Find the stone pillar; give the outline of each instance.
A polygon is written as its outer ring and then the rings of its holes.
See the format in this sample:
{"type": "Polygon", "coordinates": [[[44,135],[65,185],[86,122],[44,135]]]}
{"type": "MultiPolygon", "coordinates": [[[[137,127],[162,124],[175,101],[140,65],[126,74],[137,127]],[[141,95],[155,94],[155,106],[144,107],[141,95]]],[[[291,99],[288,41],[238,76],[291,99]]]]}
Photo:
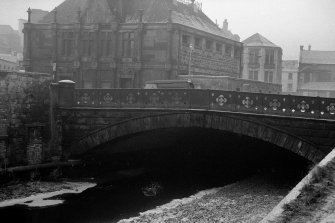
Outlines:
{"type": "Polygon", "coordinates": [[[53,59],[52,65],[53,79],[57,81],[58,79],[58,75],[57,71],[58,67],[57,61],[58,63],[58,38],[57,19],[57,8],[55,8],[54,11],[54,20],[52,24],[53,42],[53,59]]]}
{"type": "Polygon", "coordinates": [[[140,88],[141,86],[140,87],[142,80],[142,69],[143,65],[142,61],[143,47],[143,31],[144,27],[143,22],[143,16],[144,10],[138,10],[139,16],[138,26],[137,30],[138,38],[138,47],[137,56],[137,60],[140,65],[138,72],[134,72],[134,75],[135,83],[132,85],[136,88],[140,88]]]}
{"type": "Polygon", "coordinates": [[[74,50],[75,56],[74,67],[73,65],[75,75],[73,80],[75,81],[78,88],[82,87],[81,67],[81,62],[82,64],[81,57],[81,32],[82,28],[81,21],[81,13],[80,8],[77,13],[77,22],[75,25],[75,33],[74,50]]]}
{"type": "Polygon", "coordinates": [[[30,71],[32,70],[31,65],[32,45],[31,47],[31,31],[32,27],[31,20],[31,9],[29,8],[27,12],[28,14],[28,22],[24,24],[24,30],[23,28],[24,38],[24,53],[23,51],[24,59],[24,67],[26,71],[30,71]]]}
{"type": "Polygon", "coordinates": [[[28,135],[27,156],[27,161],[28,165],[32,165],[41,164],[43,160],[43,140],[42,135],[44,127],[44,124],[39,123],[35,123],[33,124],[27,125],[28,135]]]}
{"type": "Polygon", "coordinates": [[[70,80],[64,80],[57,82],[59,83],[58,88],[58,102],[60,107],[65,108],[72,108],[74,104],[74,96],[75,82],[74,82],[70,80]]]}
{"type": "Polygon", "coordinates": [[[175,63],[174,65],[173,62],[173,53],[174,35],[173,37],[174,31],[172,25],[172,13],[173,13],[171,9],[169,11],[169,17],[168,21],[167,28],[169,35],[168,33],[169,38],[168,45],[169,46],[167,50],[169,51],[168,53],[168,57],[167,62],[168,62],[170,66],[168,71],[169,75],[169,79],[174,79],[176,78],[174,74],[173,76],[173,71],[175,63]]]}
{"type": "Polygon", "coordinates": [[[7,149],[8,136],[6,135],[0,135],[0,168],[6,168],[8,164],[7,149]]]}

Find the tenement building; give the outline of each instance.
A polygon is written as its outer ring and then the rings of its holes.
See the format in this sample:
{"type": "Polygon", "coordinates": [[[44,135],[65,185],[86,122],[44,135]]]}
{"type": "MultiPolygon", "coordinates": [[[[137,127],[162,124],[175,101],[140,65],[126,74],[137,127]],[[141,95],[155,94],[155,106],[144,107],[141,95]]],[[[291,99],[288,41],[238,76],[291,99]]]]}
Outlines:
{"type": "Polygon", "coordinates": [[[244,45],[244,57],[243,61],[244,65],[243,70],[243,78],[246,79],[270,83],[280,84],[282,77],[281,78],[282,70],[282,49],[258,33],[257,33],[243,41],[244,45]]]}
{"type": "Polygon", "coordinates": [[[177,79],[179,75],[199,75],[241,77],[242,45],[237,35],[233,35],[228,29],[226,20],[222,28],[212,21],[202,12],[201,5],[193,0],[83,0],[66,0],[53,11],[48,14],[37,23],[31,23],[31,10],[28,10],[28,20],[24,28],[24,66],[27,71],[54,73],[56,79],[71,79],[77,83],[77,87],[88,88],[108,88],[119,87],[124,88],[143,87],[145,82],[150,80],[177,79]]]}
{"type": "Polygon", "coordinates": [[[297,90],[298,74],[299,65],[299,61],[297,60],[284,60],[282,63],[282,92],[286,94],[296,94],[297,90]]]}
{"type": "Polygon", "coordinates": [[[302,45],[300,48],[300,59],[299,63],[298,84],[298,92],[300,95],[309,96],[330,97],[335,98],[335,51],[324,51],[312,50],[310,45],[306,51],[302,45]]]}

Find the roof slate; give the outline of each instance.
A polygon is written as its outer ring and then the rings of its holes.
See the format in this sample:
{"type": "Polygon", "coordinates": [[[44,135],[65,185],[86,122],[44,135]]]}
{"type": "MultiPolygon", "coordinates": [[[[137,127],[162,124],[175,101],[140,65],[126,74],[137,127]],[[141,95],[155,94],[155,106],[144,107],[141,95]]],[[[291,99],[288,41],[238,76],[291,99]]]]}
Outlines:
{"type": "Polygon", "coordinates": [[[326,51],[302,50],[300,54],[300,63],[313,64],[335,64],[335,51],[326,51]]]}
{"type": "Polygon", "coordinates": [[[276,45],[270,41],[260,34],[258,33],[257,33],[246,39],[247,40],[241,41],[247,46],[255,46],[272,47],[280,47],[276,45]]]}
{"type": "Polygon", "coordinates": [[[299,61],[297,60],[283,60],[282,63],[282,68],[285,69],[298,69],[299,67],[299,61]]]}
{"type": "MultiPolygon", "coordinates": [[[[137,23],[139,20],[139,9],[143,9],[143,22],[148,23],[164,23],[168,22],[170,13],[169,11],[172,10],[171,18],[172,22],[180,24],[207,32],[212,34],[239,41],[238,35],[234,35],[230,31],[221,29],[200,10],[194,10],[193,6],[176,1],[175,5],[172,0],[123,0],[125,5],[124,12],[124,23],[137,23]]],[[[83,16],[87,10],[93,6],[90,4],[99,4],[109,6],[109,10],[112,15],[116,4],[117,0],[67,0],[57,7],[57,21],[61,24],[68,24],[77,22],[77,12],[79,8],[82,12],[83,16]]],[[[52,11],[42,19],[40,23],[52,23],[54,16],[52,11]]]]}

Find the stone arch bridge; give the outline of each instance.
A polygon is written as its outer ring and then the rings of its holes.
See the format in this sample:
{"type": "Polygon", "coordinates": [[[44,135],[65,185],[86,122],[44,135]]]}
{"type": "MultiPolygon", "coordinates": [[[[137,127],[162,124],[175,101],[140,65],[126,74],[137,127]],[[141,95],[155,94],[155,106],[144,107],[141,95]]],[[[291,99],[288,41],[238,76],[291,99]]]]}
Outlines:
{"type": "Polygon", "coordinates": [[[72,82],[61,82],[52,86],[53,109],[51,111],[53,141],[61,146],[65,156],[82,154],[103,144],[120,137],[147,131],[168,128],[183,128],[192,127],[216,129],[247,136],[271,143],[304,157],[315,163],[319,161],[335,147],[335,99],[271,94],[209,90],[187,89],[75,89],[72,82]]]}

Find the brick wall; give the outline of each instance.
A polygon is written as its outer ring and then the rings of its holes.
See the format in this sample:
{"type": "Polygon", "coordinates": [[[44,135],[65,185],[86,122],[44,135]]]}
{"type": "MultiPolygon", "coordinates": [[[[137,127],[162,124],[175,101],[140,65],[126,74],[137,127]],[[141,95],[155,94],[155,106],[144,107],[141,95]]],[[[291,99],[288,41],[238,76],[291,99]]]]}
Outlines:
{"type": "MultiPolygon", "coordinates": [[[[1,88],[0,93],[0,135],[4,138],[8,138],[8,146],[0,146],[0,155],[6,154],[4,158],[8,159],[9,165],[19,165],[27,163],[27,148],[29,140],[27,125],[34,123],[41,123],[48,124],[49,120],[49,85],[51,81],[51,75],[47,74],[33,73],[26,73],[15,72],[11,73],[0,73],[0,84],[1,88]]],[[[42,136],[43,140],[43,147],[48,148],[47,141],[49,137],[49,133],[46,126],[42,136]]]]}

